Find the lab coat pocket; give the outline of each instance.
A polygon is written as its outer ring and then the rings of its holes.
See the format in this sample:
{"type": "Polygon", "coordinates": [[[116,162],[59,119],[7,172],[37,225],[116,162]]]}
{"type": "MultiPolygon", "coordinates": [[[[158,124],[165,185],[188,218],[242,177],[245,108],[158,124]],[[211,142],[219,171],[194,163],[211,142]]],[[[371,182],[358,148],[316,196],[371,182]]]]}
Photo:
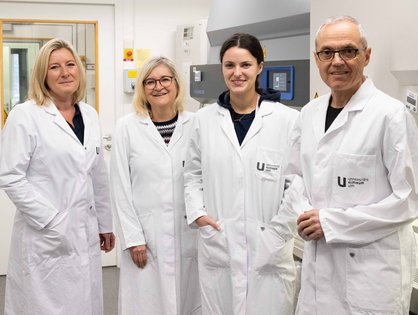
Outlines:
{"type": "Polygon", "coordinates": [[[399,250],[384,250],[353,248],[348,248],[346,254],[346,281],[347,285],[346,290],[347,301],[353,308],[358,309],[372,311],[380,311],[389,314],[395,314],[396,302],[400,294],[401,277],[400,264],[400,254],[399,250]]]}
{"type": "Polygon", "coordinates": [[[152,260],[156,259],[157,255],[158,255],[156,245],[156,239],[155,235],[156,233],[156,229],[154,219],[154,217],[152,213],[148,213],[144,215],[142,215],[139,217],[142,228],[144,233],[145,239],[146,244],[148,252],[148,258],[152,260]]]}
{"type": "Polygon", "coordinates": [[[197,258],[197,232],[199,232],[195,229],[190,228],[190,227],[187,222],[187,217],[184,210],[184,212],[180,217],[179,219],[181,223],[180,227],[181,229],[181,236],[180,234],[181,242],[181,253],[183,257],[193,257],[197,258]]]}
{"type": "Polygon", "coordinates": [[[98,250],[100,246],[100,239],[99,232],[97,215],[96,210],[94,206],[89,206],[89,210],[86,214],[86,223],[88,242],[90,249],[89,251],[92,255],[96,250],[96,254],[101,254],[98,250]]]}
{"type": "Polygon", "coordinates": [[[31,254],[29,260],[30,265],[34,266],[43,263],[52,262],[56,262],[56,259],[71,255],[73,252],[73,246],[70,238],[72,226],[71,217],[71,210],[65,210],[57,214],[46,227],[41,230],[36,230],[32,228],[29,228],[28,233],[28,239],[30,246],[30,250],[31,254]]]}
{"type": "Polygon", "coordinates": [[[89,168],[92,167],[94,168],[97,164],[99,160],[99,156],[101,152],[102,148],[101,147],[101,139],[95,136],[84,143],[84,145],[86,152],[88,158],[86,159],[90,163],[88,166],[89,168]]]}
{"type": "Polygon", "coordinates": [[[293,257],[293,240],[286,240],[281,237],[274,228],[266,225],[259,225],[257,233],[257,242],[256,253],[254,263],[254,270],[260,273],[267,272],[274,272],[284,278],[288,278],[288,280],[293,280],[295,276],[295,267],[293,257]]]}
{"type": "Polygon", "coordinates": [[[352,154],[336,153],[333,162],[333,172],[332,185],[333,199],[339,203],[356,205],[369,203],[374,196],[375,184],[375,179],[376,155],[356,155],[352,154]]]}
{"type": "Polygon", "coordinates": [[[216,268],[222,268],[229,267],[230,263],[229,254],[225,232],[221,224],[221,229],[222,230],[218,231],[211,226],[207,225],[199,228],[199,232],[200,236],[198,244],[198,248],[199,260],[205,265],[209,267],[216,268]]]}
{"type": "Polygon", "coordinates": [[[100,140],[101,139],[96,139],[98,140],[93,141],[92,152],[92,159],[94,164],[92,165],[96,166],[99,160],[99,157],[102,152],[101,153],[102,148],[102,144],[100,140]]]}
{"type": "Polygon", "coordinates": [[[281,171],[281,164],[282,156],[281,152],[265,148],[259,148],[256,155],[256,159],[254,167],[256,176],[261,179],[265,180],[276,181],[280,178],[281,171]]]}

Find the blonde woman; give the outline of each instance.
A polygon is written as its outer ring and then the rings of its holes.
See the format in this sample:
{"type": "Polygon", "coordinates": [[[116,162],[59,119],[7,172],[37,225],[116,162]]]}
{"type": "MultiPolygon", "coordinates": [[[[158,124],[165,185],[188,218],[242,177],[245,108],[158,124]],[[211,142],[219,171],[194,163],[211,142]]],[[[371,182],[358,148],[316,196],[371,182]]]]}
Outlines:
{"type": "Polygon", "coordinates": [[[142,67],[136,83],[133,105],[136,111],[121,118],[115,128],[111,165],[111,188],[118,230],[122,248],[119,300],[119,315],[189,315],[200,314],[200,297],[197,274],[196,232],[188,228],[183,195],[183,166],[193,118],[192,114],[183,110],[184,87],[172,62],[164,57],[156,57],[147,61],[142,67]]]}
{"type": "Polygon", "coordinates": [[[52,314],[56,315],[81,314],[92,314],[99,315],[103,313],[102,300],[101,250],[108,251],[114,247],[107,172],[101,148],[101,137],[98,116],[93,107],[82,102],[85,94],[86,84],[83,67],[77,54],[68,42],[54,38],[41,48],[34,67],[29,90],[29,100],[14,107],[9,116],[2,134],[2,150],[0,156],[0,184],[16,207],[6,288],[5,314],[52,314]]]}

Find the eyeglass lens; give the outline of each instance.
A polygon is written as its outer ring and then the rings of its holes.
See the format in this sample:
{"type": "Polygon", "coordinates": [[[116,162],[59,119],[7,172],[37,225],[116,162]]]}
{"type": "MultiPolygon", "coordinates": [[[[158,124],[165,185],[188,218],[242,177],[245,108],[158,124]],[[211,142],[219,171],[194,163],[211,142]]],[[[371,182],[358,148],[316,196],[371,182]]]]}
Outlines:
{"type": "Polygon", "coordinates": [[[352,59],[356,57],[358,52],[358,49],[351,48],[347,48],[347,49],[338,50],[334,51],[330,50],[326,50],[318,52],[317,54],[320,60],[324,61],[328,61],[332,60],[335,56],[336,53],[338,53],[339,57],[344,60],[348,60],[352,59]]]}
{"type": "Polygon", "coordinates": [[[157,84],[157,82],[159,82],[161,86],[166,87],[170,86],[173,78],[169,76],[164,76],[159,79],[147,79],[144,81],[144,85],[148,88],[155,88],[157,84]]]}

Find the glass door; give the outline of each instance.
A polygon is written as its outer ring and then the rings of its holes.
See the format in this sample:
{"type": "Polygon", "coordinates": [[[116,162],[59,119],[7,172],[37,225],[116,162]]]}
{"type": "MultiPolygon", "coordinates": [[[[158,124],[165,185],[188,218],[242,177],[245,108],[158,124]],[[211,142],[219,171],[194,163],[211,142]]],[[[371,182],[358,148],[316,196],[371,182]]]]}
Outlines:
{"type": "Polygon", "coordinates": [[[9,113],[16,104],[24,102],[27,98],[29,85],[31,74],[39,49],[49,40],[56,37],[64,39],[68,41],[72,44],[82,60],[86,72],[87,88],[87,94],[84,101],[94,107],[98,110],[98,78],[96,65],[98,61],[97,50],[98,45],[97,40],[97,21],[64,21],[30,20],[14,20],[0,19],[0,43],[2,47],[0,59],[1,67],[0,82],[2,82],[1,89],[1,125],[3,126],[6,119],[9,113]]]}

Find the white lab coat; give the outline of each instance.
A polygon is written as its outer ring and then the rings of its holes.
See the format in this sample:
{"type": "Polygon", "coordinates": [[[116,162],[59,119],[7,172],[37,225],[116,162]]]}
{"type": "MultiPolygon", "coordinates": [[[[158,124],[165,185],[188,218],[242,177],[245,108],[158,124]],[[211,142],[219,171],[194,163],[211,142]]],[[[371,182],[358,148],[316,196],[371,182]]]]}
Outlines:
{"type": "Polygon", "coordinates": [[[118,234],[122,249],[119,291],[119,315],[194,315],[201,314],[200,298],[198,284],[196,232],[188,227],[186,217],[184,202],[183,167],[186,153],[186,144],[190,137],[193,115],[187,111],[179,114],[177,124],[168,146],[149,117],[141,116],[133,113],[121,118],[115,128],[111,162],[111,189],[118,234]],[[144,269],[139,268],[133,263],[128,247],[144,244],[148,247],[148,262],[144,269]]]}
{"type": "MultiPolygon", "coordinates": [[[[353,96],[326,132],[324,132],[325,118],[330,95],[325,95],[312,101],[302,109],[295,133],[295,165],[290,169],[299,173],[303,178],[302,184],[306,187],[305,200],[293,198],[297,211],[320,209],[320,220],[325,236],[322,240],[305,242],[302,271],[302,285],[296,315],[329,315],[376,314],[404,315],[409,313],[409,302],[415,268],[415,248],[414,235],[410,224],[418,214],[417,200],[418,196],[418,133],[412,117],[406,111],[403,104],[376,89],[371,80],[367,79],[353,96]]],[[[287,192],[292,192],[292,185],[287,192]]]]}
{"type": "Polygon", "coordinates": [[[293,314],[293,302],[295,286],[295,267],[292,254],[293,250],[293,240],[296,217],[278,211],[282,198],[285,180],[281,173],[286,165],[289,149],[289,135],[299,112],[278,103],[263,101],[245,138],[240,147],[228,109],[215,104],[203,108],[196,113],[195,125],[188,152],[185,169],[185,187],[186,207],[189,224],[195,226],[194,220],[203,215],[208,215],[220,224],[222,231],[217,231],[210,226],[199,227],[198,256],[203,315],[254,315],[293,314]]]}
{"type": "Polygon", "coordinates": [[[31,100],[14,107],[7,120],[2,136],[2,143],[0,159],[0,188],[4,189],[17,208],[15,216],[6,284],[5,315],[23,314],[27,315],[40,314],[68,315],[79,314],[102,314],[102,288],[101,259],[99,233],[112,232],[112,221],[109,200],[107,172],[101,148],[101,138],[97,113],[90,105],[79,103],[85,127],[84,146],[78,139],[54,104],[47,106],[37,106],[31,100]]]}

